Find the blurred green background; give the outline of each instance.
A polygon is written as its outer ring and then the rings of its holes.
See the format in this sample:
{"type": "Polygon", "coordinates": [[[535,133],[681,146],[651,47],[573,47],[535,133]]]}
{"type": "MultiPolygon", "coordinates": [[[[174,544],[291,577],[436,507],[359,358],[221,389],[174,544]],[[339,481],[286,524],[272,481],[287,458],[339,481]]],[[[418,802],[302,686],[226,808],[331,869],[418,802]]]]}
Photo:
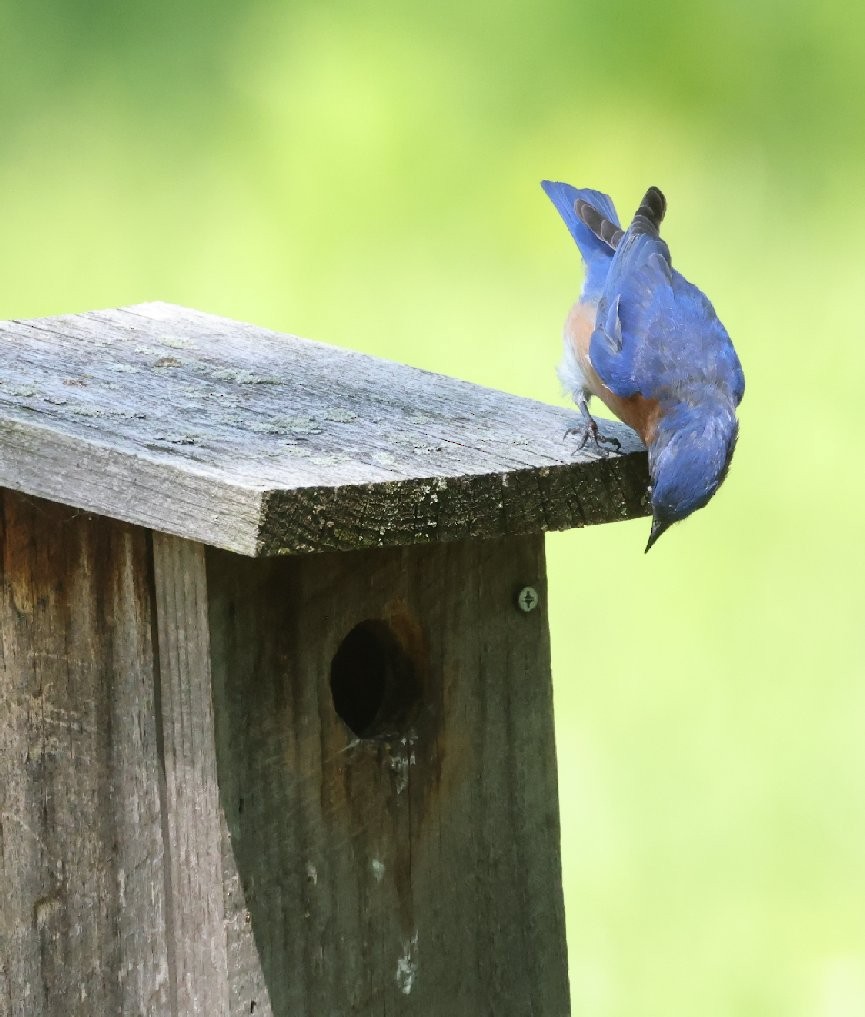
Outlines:
{"type": "Polygon", "coordinates": [[[578,254],[537,182],[547,176],[608,190],[627,216],[651,182],[666,190],[670,207],[664,229],[678,268],[705,287],[738,346],[748,379],[739,447],[728,482],[709,508],[670,533],[644,558],[647,520],[550,536],[551,612],[563,817],[563,854],[574,1014],[582,1017],[865,1016],[865,705],[863,497],[858,406],[865,356],[862,299],[865,156],[865,10],[845,2],[614,2],[443,0],[439,2],[108,2],[104,0],[5,0],[0,9],[0,317],[27,317],[161,298],[367,351],[548,401],[562,401],[554,374],[564,315],[581,282],[578,254]]]}

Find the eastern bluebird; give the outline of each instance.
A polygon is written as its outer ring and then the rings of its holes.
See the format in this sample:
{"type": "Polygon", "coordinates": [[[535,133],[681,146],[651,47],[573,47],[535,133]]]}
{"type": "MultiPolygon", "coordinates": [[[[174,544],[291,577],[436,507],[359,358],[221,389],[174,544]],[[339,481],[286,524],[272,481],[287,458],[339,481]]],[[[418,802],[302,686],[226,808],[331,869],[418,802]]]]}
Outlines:
{"type": "Polygon", "coordinates": [[[581,419],[567,431],[579,435],[581,449],[590,439],[619,446],[615,439],[602,436],[587,407],[592,394],[639,434],[648,449],[653,520],[646,552],[670,526],[707,504],[726,476],[737,439],[738,425],[735,411],[744,394],[744,374],[731,341],[707,296],[672,268],[669,249],[658,233],[667,203],[659,188],[649,188],[628,229],[622,231],[611,197],[591,189],[577,189],[565,183],[545,181],[541,185],[564,220],[585,262],[585,280],[580,297],[567,318],[559,377],[580,410],[581,419]]]}

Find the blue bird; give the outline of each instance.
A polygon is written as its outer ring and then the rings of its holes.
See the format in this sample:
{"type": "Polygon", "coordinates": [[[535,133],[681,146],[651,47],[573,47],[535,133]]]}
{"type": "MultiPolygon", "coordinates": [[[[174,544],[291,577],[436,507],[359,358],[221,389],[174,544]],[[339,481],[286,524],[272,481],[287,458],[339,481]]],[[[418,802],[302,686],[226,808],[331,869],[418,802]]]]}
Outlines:
{"type": "Polygon", "coordinates": [[[581,417],[567,432],[578,436],[580,449],[591,439],[599,449],[602,442],[618,446],[616,439],[601,436],[587,406],[593,395],[640,435],[648,450],[653,521],[646,552],[669,527],[707,504],[727,475],[738,434],[736,411],[745,391],[744,373],[731,341],[705,294],[672,268],[669,249],[658,233],[667,205],[659,188],[649,188],[626,231],[621,228],[611,197],[595,190],[575,188],[566,183],[543,181],[541,185],[565,222],[585,262],[585,280],[579,299],[567,317],[559,376],[580,410],[581,417]]]}

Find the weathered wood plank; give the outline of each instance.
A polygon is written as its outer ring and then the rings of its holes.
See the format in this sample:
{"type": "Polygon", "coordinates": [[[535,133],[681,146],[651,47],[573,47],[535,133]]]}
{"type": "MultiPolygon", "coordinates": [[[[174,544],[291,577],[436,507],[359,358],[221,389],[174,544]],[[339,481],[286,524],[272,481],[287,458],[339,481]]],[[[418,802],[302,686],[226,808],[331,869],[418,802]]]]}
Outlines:
{"type": "Polygon", "coordinates": [[[0,634],[3,643],[0,688],[0,1012],[6,1017],[90,1017],[95,1014],[166,1015],[170,1008],[154,680],[149,554],[146,532],[7,491],[0,493],[0,571],[0,634]]]}
{"type": "MultiPolygon", "coordinates": [[[[564,1017],[568,1002],[542,535],[255,562],[213,549],[207,555],[215,723],[220,794],[227,825],[226,857],[237,870],[236,899],[226,898],[227,928],[252,930],[260,971],[249,977],[247,946],[229,950],[233,1017],[243,1015],[377,1014],[464,1017],[495,1013],[499,1017],[564,1017]],[[415,688],[416,702],[370,722],[392,732],[388,738],[357,738],[336,712],[331,686],[334,661],[345,636],[369,619],[386,625],[399,647],[399,689],[415,688]],[[541,605],[526,615],[516,609],[515,594],[527,583],[539,590],[541,605]],[[262,1004],[261,980],[270,997],[262,1004]]],[[[354,641],[336,671],[373,683],[377,671],[365,647],[354,641]]],[[[346,701],[363,700],[363,683],[346,701]]]]}
{"type": "Polygon", "coordinates": [[[625,454],[598,459],[589,449],[573,457],[562,435],[570,414],[565,410],[351,352],[162,303],[125,309],[0,324],[0,484],[244,554],[262,555],[442,541],[559,529],[645,514],[646,460],[633,432],[615,423],[603,427],[621,440],[625,454]]]}
{"type": "Polygon", "coordinates": [[[185,1017],[222,1017],[228,1013],[228,975],[224,924],[222,838],[213,726],[207,596],[204,546],[167,535],[153,534],[154,579],[158,637],[166,825],[166,876],[169,889],[169,938],[175,1012],[185,1017]]]}

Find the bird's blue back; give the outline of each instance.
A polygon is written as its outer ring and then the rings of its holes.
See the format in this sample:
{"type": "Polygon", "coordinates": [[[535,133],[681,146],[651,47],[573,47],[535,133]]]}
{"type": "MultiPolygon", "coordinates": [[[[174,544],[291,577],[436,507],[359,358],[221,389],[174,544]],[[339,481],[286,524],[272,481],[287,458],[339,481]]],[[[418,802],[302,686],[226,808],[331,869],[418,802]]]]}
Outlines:
{"type": "Polygon", "coordinates": [[[604,384],[623,399],[638,394],[650,399],[681,398],[694,385],[728,395],[735,407],[744,395],[744,377],[740,362],[727,333],[706,296],[672,267],[668,246],[657,234],[643,231],[638,218],[627,230],[611,261],[601,292],[595,329],[590,346],[591,362],[604,384]]]}

